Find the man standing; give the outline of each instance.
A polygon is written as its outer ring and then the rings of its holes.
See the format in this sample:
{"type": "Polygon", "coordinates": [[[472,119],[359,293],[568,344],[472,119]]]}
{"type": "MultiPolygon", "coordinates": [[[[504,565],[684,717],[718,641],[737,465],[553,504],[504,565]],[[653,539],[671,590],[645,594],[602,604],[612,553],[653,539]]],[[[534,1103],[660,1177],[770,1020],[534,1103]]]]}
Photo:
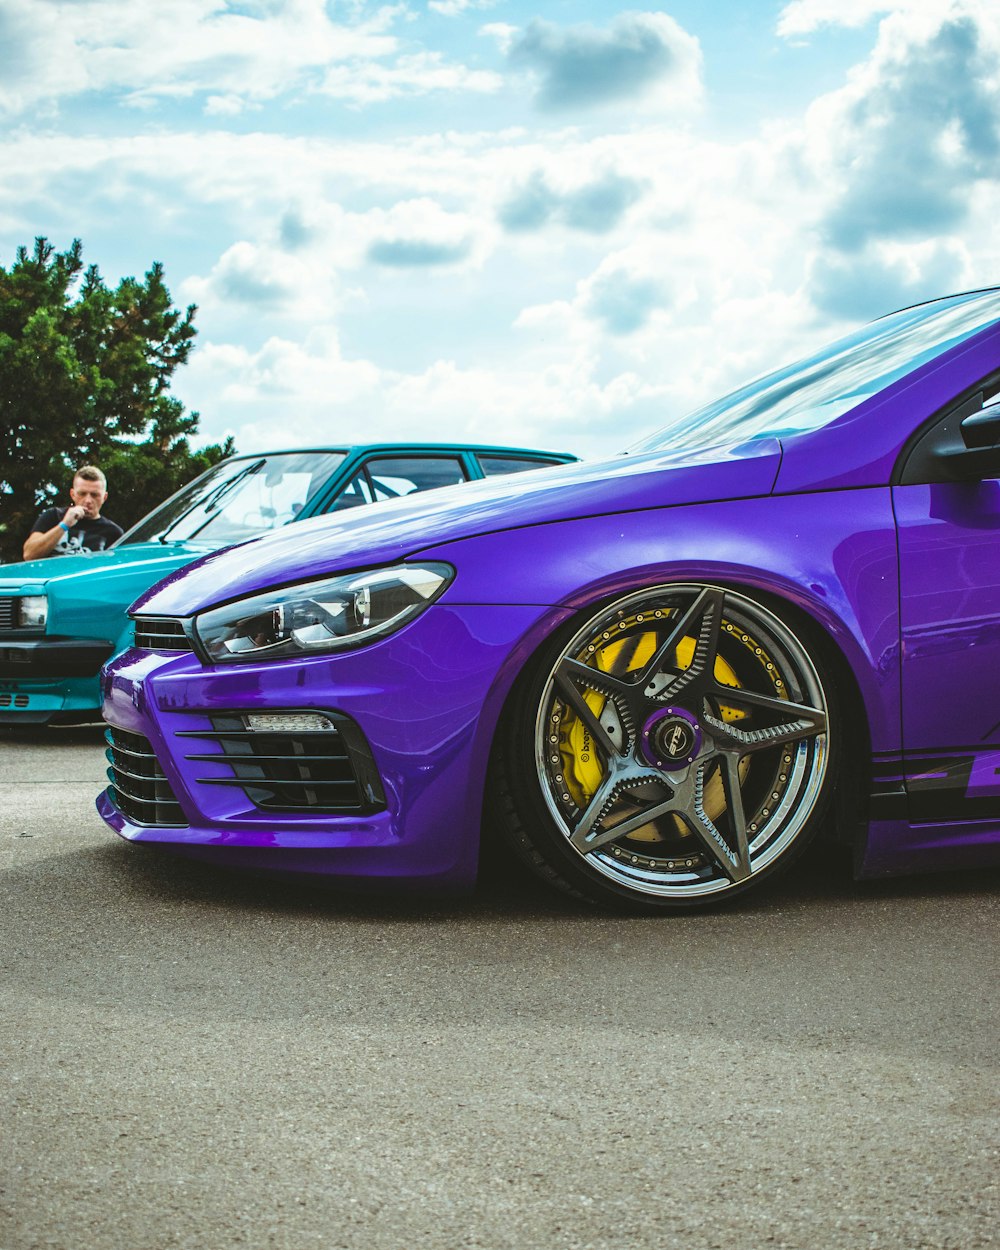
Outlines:
{"type": "Polygon", "coordinates": [[[121,527],[99,514],[107,497],[106,480],[102,470],[87,464],[76,471],[69,494],[73,505],[64,511],[59,507],[52,507],[40,514],[23,546],[23,559],[30,560],[55,555],[77,554],[83,551],[99,551],[104,549],[123,533],[121,527]]]}

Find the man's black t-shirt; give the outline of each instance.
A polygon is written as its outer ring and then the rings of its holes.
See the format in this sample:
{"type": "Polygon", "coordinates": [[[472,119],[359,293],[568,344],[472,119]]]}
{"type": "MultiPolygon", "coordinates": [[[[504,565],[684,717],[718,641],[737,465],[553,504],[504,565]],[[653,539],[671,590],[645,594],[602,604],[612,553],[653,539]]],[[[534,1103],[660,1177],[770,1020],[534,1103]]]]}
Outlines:
{"type": "MultiPolygon", "coordinates": [[[[63,533],[50,555],[65,555],[78,553],[83,550],[102,551],[123,533],[122,528],[107,518],[99,517],[93,519],[84,517],[75,525],[70,527],[68,533],[63,533]]],[[[45,533],[60,523],[65,513],[65,508],[54,507],[46,510],[37,518],[31,533],[45,533]]]]}

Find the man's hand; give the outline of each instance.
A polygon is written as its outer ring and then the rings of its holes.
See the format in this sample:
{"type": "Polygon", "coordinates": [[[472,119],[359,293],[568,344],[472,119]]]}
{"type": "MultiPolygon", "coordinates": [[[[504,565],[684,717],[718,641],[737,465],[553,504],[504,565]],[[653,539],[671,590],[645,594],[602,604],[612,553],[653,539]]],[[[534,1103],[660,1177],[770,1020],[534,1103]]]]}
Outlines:
{"type": "Polygon", "coordinates": [[[50,556],[68,531],[88,515],[87,507],[80,505],[72,505],[66,511],[62,519],[46,532],[34,532],[29,535],[23,546],[22,554],[24,561],[50,556]]]}

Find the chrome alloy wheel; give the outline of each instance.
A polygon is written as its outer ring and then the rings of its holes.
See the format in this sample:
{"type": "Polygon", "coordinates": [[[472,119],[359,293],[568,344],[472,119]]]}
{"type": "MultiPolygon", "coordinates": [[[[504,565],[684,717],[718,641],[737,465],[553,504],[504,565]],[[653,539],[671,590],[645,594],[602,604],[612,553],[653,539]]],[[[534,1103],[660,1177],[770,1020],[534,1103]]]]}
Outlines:
{"type": "Polygon", "coordinates": [[[828,694],[804,643],[772,611],[742,593],[711,585],[678,584],[636,592],[602,610],[571,638],[544,679],[534,731],[535,764],[544,800],[564,849],[562,869],[591,895],[602,878],[619,897],[624,892],[668,905],[744,889],[811,833],[829,767],[828,694]]]}

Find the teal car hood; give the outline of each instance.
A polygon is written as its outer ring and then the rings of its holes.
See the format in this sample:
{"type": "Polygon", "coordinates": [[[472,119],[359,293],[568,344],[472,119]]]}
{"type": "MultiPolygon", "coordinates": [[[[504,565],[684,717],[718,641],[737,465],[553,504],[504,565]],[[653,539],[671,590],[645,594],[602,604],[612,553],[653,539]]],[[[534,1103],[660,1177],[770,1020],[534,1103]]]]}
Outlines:
{"type": "Polygon", "coordinates": [[[0,592],[11,594],[45,594],[48,600],[47,637],[94,639],[115,643],[123,641],[123,630],[131,629],[125,613],[130,603],[153,583],[205,553],[207,549],[186,543],[166,544],[155,542],[117,547],[98,553],[53,557],[0,567],[0,592]]]}
{"type": "Polygon", "coordinates": [[[208,549],[187,543],[164,544],[154,542],[130,544],[95,553],[52,557],[0,566],[0,587],[7,591],[16,590],[35,592],[59,585],[78,585],[81,580],[92,577],[111,578],[126,571],[134,572],[148,568],[150,580],[155,580],[159,569],[166,571],[183,562],[190,562],[205,554],[208,549]]]}

